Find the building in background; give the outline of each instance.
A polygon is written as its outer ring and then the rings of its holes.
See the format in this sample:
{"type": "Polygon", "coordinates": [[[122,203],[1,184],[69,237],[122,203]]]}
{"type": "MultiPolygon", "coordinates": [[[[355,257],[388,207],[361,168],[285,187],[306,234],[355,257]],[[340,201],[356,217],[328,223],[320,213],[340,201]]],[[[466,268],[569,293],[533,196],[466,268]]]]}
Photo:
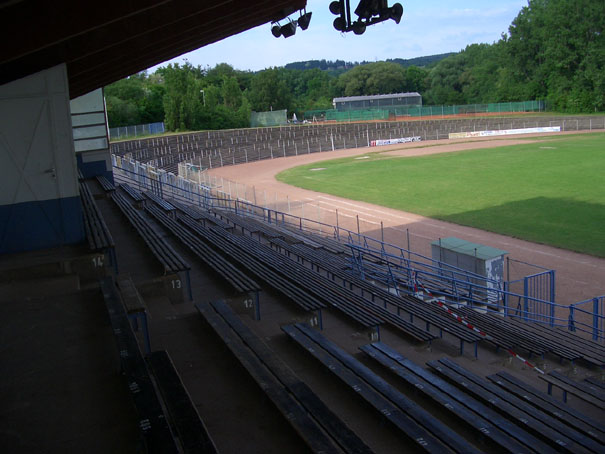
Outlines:
{"type": "Polygon", "coordinates": [[[402,93],[375,95],[361,96],[341,97],[333,99],[333,106],[337,111],[360,110],[380,109],[387,110],[402,107],[422,107],[422,96],[416,92],[410,92],[408,93],[402,93]]]}

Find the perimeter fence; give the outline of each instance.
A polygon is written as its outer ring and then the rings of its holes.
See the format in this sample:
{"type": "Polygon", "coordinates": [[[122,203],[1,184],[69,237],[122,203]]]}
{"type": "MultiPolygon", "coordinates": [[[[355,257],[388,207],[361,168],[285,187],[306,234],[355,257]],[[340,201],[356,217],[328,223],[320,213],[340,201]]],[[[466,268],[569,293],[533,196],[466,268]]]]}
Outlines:
{"type": "Polygon", "coordinates": [[[127,138],[151,135],[165,133],[165,127],[163,122],[152,123],[111,128],[109,128],[110,140],[119,140],[127,138]]]}
{"type": "Polygon", "coordinates": [[[536,112],[544,112],[546,108],[544,101],[522,101],[515,102],[478,104],[427,106],[396,106],[386,109],[342,110],[331,109],[306,111],[304,115],[304,120],[315,121],[328,121],[343,122],[377,120],[386,120],[390,118],[401,117],[440,117],[460,115],[479,114],[513,113],[536,112]]]}

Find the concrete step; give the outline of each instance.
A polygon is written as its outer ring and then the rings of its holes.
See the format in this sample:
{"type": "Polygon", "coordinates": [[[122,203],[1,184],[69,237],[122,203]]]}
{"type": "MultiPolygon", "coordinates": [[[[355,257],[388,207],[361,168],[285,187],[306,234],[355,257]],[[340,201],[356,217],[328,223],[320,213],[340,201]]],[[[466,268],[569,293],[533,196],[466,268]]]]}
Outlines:
{"type": "Polygon", "coordinates": [[[17,280],[0,283],[0,301],[10,301],[27,299],[52,297],[77,293],[81,289],[79,276],[73,273],[56,276],[44,277],[24,278],[17,280]]]}

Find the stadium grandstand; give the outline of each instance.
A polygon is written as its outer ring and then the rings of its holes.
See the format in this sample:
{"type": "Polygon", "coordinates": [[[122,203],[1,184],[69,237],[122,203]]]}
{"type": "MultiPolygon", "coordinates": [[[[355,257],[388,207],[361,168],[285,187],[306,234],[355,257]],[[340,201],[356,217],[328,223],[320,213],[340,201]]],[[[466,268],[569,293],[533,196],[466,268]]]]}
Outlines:
{"type": "Polygon", "coordinates": [[[386,109],[398,107],[422,107],[422,96],[416,92],[411,92],[407,93],[383,94],[376,95],[341,97],[333,98],[333,105],[335,109],[339,111],[377,109],[386,109]]]}
{"type": "MultiPolygon", "coordinates": [[[[427,452],[436,453],[535,452],[597,453],[605,451],[603,367],[605,356],[602,333],[593,339],[593,326],[579,318],[573,330],[532,322],[523,310],[510,317],[486,310],[487,302],[500,301],[500,289],[490,286],[481,303],[476,276],[437,280],[462,273],[434,262],[407,280],[401,264],[413,262],[410,256],[392,257],[348,231],[306,229],[302,218],[288,219],[284,213],[231,199],[198,185],[195,191],[157,176],[184,161],[204,159],[234,164],[281,153],[325,151],[357,145],[413,133],[406,124],[355,124],[337,129],[310,127],[307,137],[288,127],[172,136],[109,144],[103,95],[103,86],[182,54],[262,24],[269,24],[305,9],[306,0],[199,2],[176,0],[83,2],[18,0],[0,4],[0,33],[4,43],[0,64],[0,312],[1,316],[0,445],[6,453],[358,453],[427,452]],[[113,167],[118,159],[132,166],[113,167]]],[[[424,137],[461,131],[437,123],[424,123],[424,137]]]]}

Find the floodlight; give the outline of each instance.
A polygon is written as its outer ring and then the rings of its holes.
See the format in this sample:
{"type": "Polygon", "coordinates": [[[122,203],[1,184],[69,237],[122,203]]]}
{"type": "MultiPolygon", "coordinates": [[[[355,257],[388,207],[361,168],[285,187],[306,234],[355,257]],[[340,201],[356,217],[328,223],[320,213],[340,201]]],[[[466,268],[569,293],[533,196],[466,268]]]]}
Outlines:
{"type": "Polygon", "coordinates": [[[352,25],[352,29],[355,35],[360,35],[364,33],[366,29],[366,25],[361,20],[354,22],[352,25]]]}
{"type": "Polygon", "coordinates": [[[378,6],[376,0],[361,0],[355,10],[355,14],[361,19],[369,19],[373,16],[378,14],[378,6]]]}
{"type": "Polygon", "coordinates": [[[271,29],[271,31],[274,37],[279,38],[281,35],[281,26],[278,24],[274,24],[271,29]]]}
{"type": "Polygon", "coordinates": [[[290,21],[289,23],[281,27],[281,33],[284,38],[287,38],[293,36],[296,32],[297,22],[295,21],[290,21]]]}
{"type": "Polygon", "coordinates": [[[330,12],[333,14],[338,15],[343,14],[341,13],[345,10],[341,7],[343,6],[340,4],[344,2],[336,0],[330,3],[329,8],[330,12]]]}
{"type": "Polygon", "coordinates": [[[390,12],[390,18],[394,20],[398,25],[400,21],[403,14],[403,7],[400,3],[396,3],[391,7],[390,12]]]}
{"type": "Polygon", "coordinates": [[[338,17],[333,21],[333,25],[335,29],[342,32],[346,31],[347,27],[346,20],[340,17],[338,17]]]}
{"type": "Polygon", "coordinates": [[[308,27],[311,19],[312,13],[313,12],[306,13],[306,11],[304,15],[303,13],[299,18],[298,21],[298,25],[302,30],[306,30],[308,27]]]}
{"type": "Polygon", "coordinates": [[[340,16],[333,21],[334,29],[343,32],[353,31],[357,35],[363,34],[368,26],[385,21],[392,18],[396,23],[399,23],[403,14],[403,6],[397,2],[391,7],[388,6],[388,0],[360,0],[354,12],[359,17],[354,21],[351,16],[350,0],[336,0],[331,2],[329,8],[331,13],[340,16]]]}

